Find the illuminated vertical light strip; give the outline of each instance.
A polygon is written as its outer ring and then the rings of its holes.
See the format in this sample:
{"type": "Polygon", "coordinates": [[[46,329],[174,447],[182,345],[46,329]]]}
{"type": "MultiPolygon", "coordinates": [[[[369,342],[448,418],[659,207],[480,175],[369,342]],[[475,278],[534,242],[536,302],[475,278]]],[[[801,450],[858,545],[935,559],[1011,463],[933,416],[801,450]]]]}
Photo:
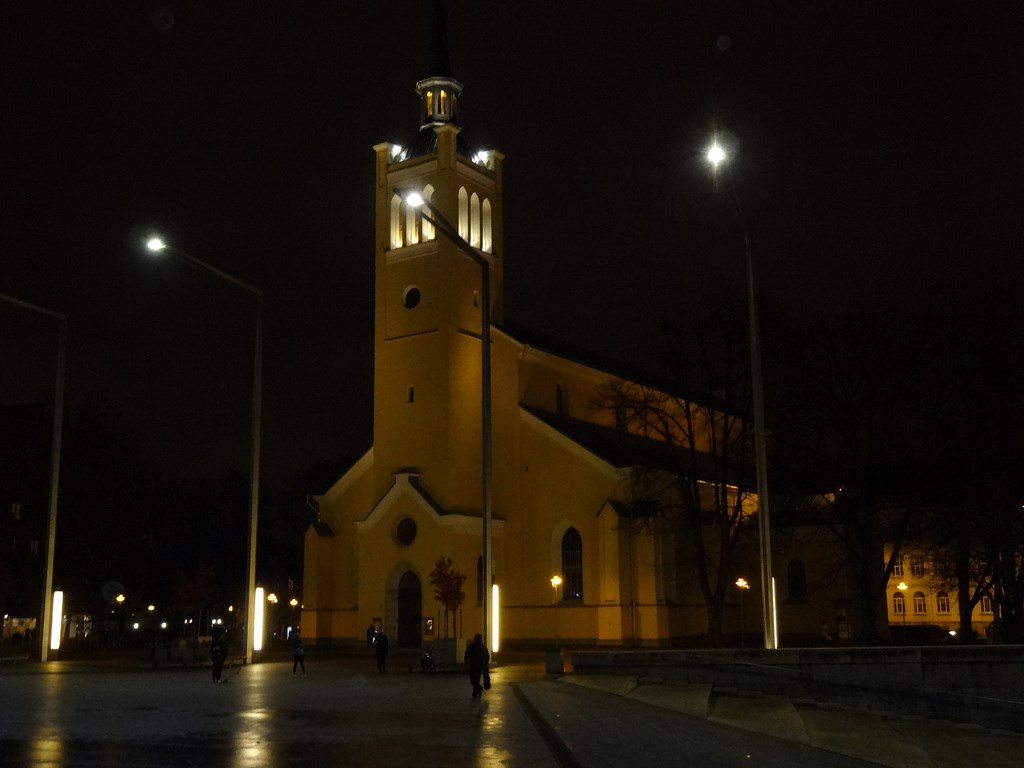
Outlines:
{"type": "Polygon", "coordinates": [[[500,603],[500,592],[498,584],[492,585],[492,603],[491,608],[492,612],[491,625],[491,651],[497,653],[500,647],[500,625],[499,621],[500,603]]]}
{"type": "Polygon", "coordinates": [[[264,617],[264,589],[258,586],[255,590],[254,610],[252,630],[253,647],[254,651],[261,651],[263,643],[264,617]]]}
{"type": "Polygon", "coordinates": [[[62,619],[63,615],[63,605],[64,593],[60,590],[54,590],[52,600],[52,607],[50,623],[50,635],[49,646],[50,650],[58,650],[60,645],[63,623],[62,619]]]}
{"type": "Polygon", "coordinates": [[[779,649],[779,629],[778,624],[777,601],[776,578],[773,576],[771,580],[772,604],[773,617],[772,618],[772,629],[774,633],[774,640],[773,649],[779,649]]]}

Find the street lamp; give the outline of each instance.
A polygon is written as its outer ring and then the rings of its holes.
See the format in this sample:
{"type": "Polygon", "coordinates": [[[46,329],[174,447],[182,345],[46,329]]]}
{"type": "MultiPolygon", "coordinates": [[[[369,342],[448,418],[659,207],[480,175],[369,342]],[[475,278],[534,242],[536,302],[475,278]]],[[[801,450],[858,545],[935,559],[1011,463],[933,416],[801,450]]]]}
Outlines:
{"type": "MultiPolygon", "coordinates": [[[[774,587],[772,575],[767,474],[767,460],[764,415],[764,403],[759,329],[752,255],[749,230],[732,177],[726,166],[728,188],[743,228],[747,275],[749,318],[749,326],[753,404],[756,476],[758,500],[758,513],[764,635],[765,649],[777,649],[777,632],[774,587]]],[[[729,158],[726,150],[715,140],[706,152],[706,158],[716,171],[729,158]]]]}
{"type": "Polygon", "coordinates": [[[146,246],[152,253],[159,253],[165,250],[254,295],[256,299],[256,318],[253,378],[250,489],[250,505],[248,543],[247,611],[245,620],[249,622],[249,630],[246,634],[246,663],[252,664],[253,659],[255,627],[254,616],[256,608],[255,583],[259,481],[262,385],[263,321],[263,291],[210,265],[189,253],[168,244],[159,237],[154,236],[147,241],[146,246]]]}
{"type": "Polygon", "coordinates": [[[482,253],[467,242],[433,204],[417,192],[399,190],[407,205],[417,210],[419,216],[475,262],[481,269],[481,292],[480,299],[481,321],[481,392],[482,444],[481,448],[482,466],[482,535],[483,542],[481,599],[482,617],[482,636],[490,648],[494,646],[494,639],[488,634],[492,568],[491,518],[492,514],[492,432],[491,413],[490,266],[490,262],[482,253]]]}
{"type": "Polygon", "coordinates": [[[562,583],[561,576],[555,575],[550,580],[554,593],[555,607],[556,613],[554,625],[555,625],[555,647],[558,649],[559,645],[558,624],[557,617],[558,593],[558,589],[562,583]]]}
{"type": "MultiPolygon", "coordinates": [[[[38,634],[40,645],[40,660],[45,663],[48,659],[48,651],[59,647],[59,633],[57,646],[53,642],[54,600],[57,596],[52,596],[55,547],[62,435],[67,339],[67,320],[65,315],[15,298],[1,293],[0,300],[55,319],[59,321],[59,327],[52,429],[46,560],[41,610],[42,614],[42,625],[38,634]]],[[[57,622],[61,621],[61,609],[57,611],[57,622]]],[[[63,606],[63,593],[59,602],[63,606]]]]}
{"type": "Polygon", "coordinates": [[[740,589],[739,604],[739,620],[740,632],[741,648],[745,648],[745,639],[743,615],[744,593],[750,589],[750,585],[745,578],[741,577],[735,581],[736,587],[740,589]]]}
{"type": "Polygon", "coordinates": [[[905,596],[906,592],[909,588],[905,582],[901,581],[897,586],[897,588],[901,594],[902,624],[902,644],[906,646],[906,622],[907,606],[905,596]]]}

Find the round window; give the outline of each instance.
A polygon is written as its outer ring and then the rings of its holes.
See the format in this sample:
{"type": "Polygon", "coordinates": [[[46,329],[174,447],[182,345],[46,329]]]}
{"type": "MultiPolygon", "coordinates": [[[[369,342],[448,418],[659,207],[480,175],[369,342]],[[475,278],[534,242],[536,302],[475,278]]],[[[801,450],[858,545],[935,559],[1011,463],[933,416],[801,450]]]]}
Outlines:
{"type": "Polygon", "coordinates": [[[408,287],[405,292],[403,298],[404,308],[411,309],[415,307],[420,303],[421,297],[421,293],[419,289],[415,287],[408,287]]]}
{"type": "Polygon", "coordinates": [[[404,518],[398,524],[396,532],[396,537],[399,544],[403,546],[409,546],[415,540],[417,533],[417,527],[415,521],[410,518],[404,518]]]}

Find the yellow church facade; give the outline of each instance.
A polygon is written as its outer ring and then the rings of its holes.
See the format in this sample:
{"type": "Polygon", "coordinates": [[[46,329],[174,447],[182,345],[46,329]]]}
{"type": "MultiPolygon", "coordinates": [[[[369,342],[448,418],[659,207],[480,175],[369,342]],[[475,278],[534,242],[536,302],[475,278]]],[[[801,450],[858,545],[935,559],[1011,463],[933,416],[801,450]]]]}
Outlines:
{"type": "Polygon", "coordinates": [[[492,470],[491,575],[500,603],[490,643],[567,641],[603,644],[664,644],[679,636],[700,634],[707,627],[703,606],[680,598],[676,542],[654,535],[636,535],[627,520],[632,504],[631,462],[588,446],[563,425],[604,435],[616,432],[614,414],[590,408],[595,393],[613,374],[527,340],[504,328],[502,155],[496,151],[471,153],[463,146],[456,114],[462,87],[441,65],[417,84],[423,124],[413,147],[375,146],[374,445],[318,499],[320,517],[305,539],[303,635],[331,645],[359,642],[370,625],[378,625],[400,646],[417,646],[444,632],[441,606],[435,599],[429,576],[440,557],[451,558],[453,569],[466,576],[465,598],[449,634],[471,637],[483,625],[483,497],[481,391],[481,262],[488,265],[490,288],[492,470]],[[433,228],[405,199],[409,192],[419,192],[477,254],[476,260],[433,228]]]}

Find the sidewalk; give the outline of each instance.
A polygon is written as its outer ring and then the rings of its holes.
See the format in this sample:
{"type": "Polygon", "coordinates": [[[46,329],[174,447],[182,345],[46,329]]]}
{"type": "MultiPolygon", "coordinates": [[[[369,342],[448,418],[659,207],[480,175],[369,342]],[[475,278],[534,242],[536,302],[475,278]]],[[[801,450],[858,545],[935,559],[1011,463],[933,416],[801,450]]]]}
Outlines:
{"type": "Polygon", "coordinates": [[[675,685],[651,678],[597,674],[544,675],[542,654],[500,654],[491,674],[495,685],[482,702],[471,701],[468,679],[457,670],[427,674],[418,671],[418,651],[392,652],[386,674],[378,675],[372,653],[330,655],[307,652],[308,676],[292,676],[290,659],[226,669],[227,684],[213,685],[209,667],[154,668],[137,659],[0,665],[0,766],[62,766],[131,765],[135,768],[178,766],[430,766],[575,767],[669,764],[850,768],[871,763],[894,766],[1020,766],[1024,736],[769,697],[696,685],[675,685]]]}

